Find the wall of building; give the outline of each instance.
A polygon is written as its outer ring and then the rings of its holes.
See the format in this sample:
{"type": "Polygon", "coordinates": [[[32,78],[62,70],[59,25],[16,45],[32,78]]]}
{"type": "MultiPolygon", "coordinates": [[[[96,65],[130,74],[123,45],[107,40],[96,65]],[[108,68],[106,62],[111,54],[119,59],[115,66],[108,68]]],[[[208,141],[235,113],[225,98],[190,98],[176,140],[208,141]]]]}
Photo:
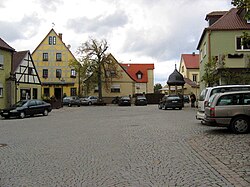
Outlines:
{"type": "Polygon", "coordinates": [[[3,95],[4,96],[0,97],[0,109],[3,108],[7,107],[8,99],[9,99],[7,93],[7,86],[6,79],[9,78],[11,70],[12,54],[13,53],[0,49],[0,55],[3,55],[4,61],[4,66],[2,70],[0,67],[0,82],[3,86],[3,95]]]}

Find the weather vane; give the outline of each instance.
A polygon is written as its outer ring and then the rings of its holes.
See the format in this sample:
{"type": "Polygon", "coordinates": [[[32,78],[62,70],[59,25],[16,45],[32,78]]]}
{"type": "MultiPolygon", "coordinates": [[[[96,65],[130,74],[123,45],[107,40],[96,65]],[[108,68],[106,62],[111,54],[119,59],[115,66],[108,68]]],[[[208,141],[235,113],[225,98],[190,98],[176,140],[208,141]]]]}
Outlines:
{"type": "Polygon", "coordinates": [[[52,23],[52,28],[56,27],[55,26],[55,23],[53,21],[52,23]]]}

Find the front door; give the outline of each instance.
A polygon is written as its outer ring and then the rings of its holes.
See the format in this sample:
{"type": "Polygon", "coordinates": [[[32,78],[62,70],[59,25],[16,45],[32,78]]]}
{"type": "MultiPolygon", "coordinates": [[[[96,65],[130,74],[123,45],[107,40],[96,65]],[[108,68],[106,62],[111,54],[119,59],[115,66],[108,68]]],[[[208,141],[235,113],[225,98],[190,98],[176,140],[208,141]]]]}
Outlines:
{"type": "Polygon", "coordinates": [[[54,91],[55,98],[58,100],[61,100],[62,98],[62,89],[60,88],[55,88],[54,91]]]}

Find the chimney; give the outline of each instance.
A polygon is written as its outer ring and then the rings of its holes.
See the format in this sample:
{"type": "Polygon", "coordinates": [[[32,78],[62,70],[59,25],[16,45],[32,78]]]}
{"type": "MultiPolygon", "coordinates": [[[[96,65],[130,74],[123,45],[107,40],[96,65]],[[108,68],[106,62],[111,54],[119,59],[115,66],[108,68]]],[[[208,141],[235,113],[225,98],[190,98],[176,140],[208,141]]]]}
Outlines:
{"type": "Polygon", "coordinates": [[[62,41],[62,33],[59,33],[59,37],[62,41]]]}
{"type": "Polygon", "coordinates": [[[195,56],[195,52],[193,52],[192,55],[195,56]]]}

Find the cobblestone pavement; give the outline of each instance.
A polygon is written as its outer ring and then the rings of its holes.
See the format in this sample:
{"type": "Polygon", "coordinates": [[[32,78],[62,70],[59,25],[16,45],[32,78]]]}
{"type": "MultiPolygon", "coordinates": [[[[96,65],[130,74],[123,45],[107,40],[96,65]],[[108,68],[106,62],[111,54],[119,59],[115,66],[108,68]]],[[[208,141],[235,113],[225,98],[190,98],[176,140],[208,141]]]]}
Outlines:
{"type": "Polygon", "coordinates": [[[120,107],[116,106],[86,107],[66,107],[53,111],[46,117],[40,116],[22,119],[0,120],[0,144],[7,144],[7,146],[0,146],[0,187],[19,186],[81,186],[94,187],[98,186],[111,187],[133,186],[137,187],[168,186],[250,186],[250,134],[238,135],[231,134],[227,129],[207,127],[195,120],[195,109],[186,106],[183,110],[159,110],[155,104],[144,107],[120,107]]]}

